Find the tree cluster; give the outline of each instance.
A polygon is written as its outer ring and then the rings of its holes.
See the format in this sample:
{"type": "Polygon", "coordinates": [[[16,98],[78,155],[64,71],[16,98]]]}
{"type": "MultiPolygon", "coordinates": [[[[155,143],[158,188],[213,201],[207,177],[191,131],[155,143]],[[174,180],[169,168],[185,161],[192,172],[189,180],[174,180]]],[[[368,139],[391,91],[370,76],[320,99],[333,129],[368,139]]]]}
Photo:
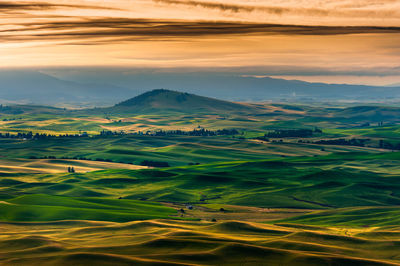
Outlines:
{"type": "Polygon", "coordinates": [[[400,143],[396,144],[392,144],[392,143],[382,140],[380,140],[379,143],[379,148],[385,149],[396,150],[400,150],[400,143]]]}
{"type": "Polygon", "coordinates": [[[347,139],[340,138],[342,139],[337,139],[321,140],[313,142],[314,144],[331,145],[340,145],[357,146],[364,147],[366,142],[370,140],[371,139],[356,139],[356,138],[345,140],[347,139]]]}
{"type": "Polygon", "coordinates": [[[31,132],[19,132],[14,134],[8,133],[0,133],[0,138],[4,138],[21,139],[33,139],[38,140],[54,138],[63,138],[82,137],[87,137],[88,135],[85,131],[81,134],[69,134],[55,135],[44,133],[38,133],[34,134],[31,132]]]}
{"type": "Polygon", "coordinates": [[[74,167],[68,167],[68,173],[75,173],[75,171],[74,167]]]}
{"type": "Polygon", "coordinates": [[[143,160],[145,161],[142,161],[140,165],[142,166],[157,167],[168,167],[170,166],[168,162],[162,162],[147,160],[143,160]]]}
{"type": "Polygon", "coordinates": [[[6,106],[2,106],[4,105],[0,104],[0,113],[7,114],[17,115],[20,114],[24,113],[24,111],[16,107],[6,106]]]}
{"type": "Polygon", "coordinates": [[[240,133],[235,129],[227,129],[217,130],[213,131],[202,128],[200,129],[195,129],[191,131],[175,130],[169,131],[165,131],[161,130],[157,131],[152,135],[159,136],[179,135],[196,136],[210,136],[231,135],[236,135],[240,133]]]}
{"type": "Polygon", "coordinates": [[[268,141],[269,141],[268,138],[306,138],[311,137],[316,133],[322,133],[322,130],[318,128],[313,129],[315,130],[307,129],[277,129],[273,131],[271,131],[267,133],[262,137],[258,137],[257,139],[268,141]]]}

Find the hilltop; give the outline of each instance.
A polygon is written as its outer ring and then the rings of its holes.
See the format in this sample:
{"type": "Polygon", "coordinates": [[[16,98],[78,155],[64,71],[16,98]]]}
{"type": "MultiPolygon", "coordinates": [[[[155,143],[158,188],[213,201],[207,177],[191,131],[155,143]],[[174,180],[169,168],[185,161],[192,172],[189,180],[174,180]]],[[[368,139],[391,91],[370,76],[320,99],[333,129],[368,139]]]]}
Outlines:
{"type": "Polygon", "coordinates": [[[256,108],[250,105],[241,104],[200,96],[193,94],[169,90],[163,89],[158,89],[147,92],[135,97],[122,102],[108,109],[113,112],[143,112],[172,111],[191,113],[192,112],[199,112],[206,111],[204,112],[239,111],[254,111],[256,108]]]}

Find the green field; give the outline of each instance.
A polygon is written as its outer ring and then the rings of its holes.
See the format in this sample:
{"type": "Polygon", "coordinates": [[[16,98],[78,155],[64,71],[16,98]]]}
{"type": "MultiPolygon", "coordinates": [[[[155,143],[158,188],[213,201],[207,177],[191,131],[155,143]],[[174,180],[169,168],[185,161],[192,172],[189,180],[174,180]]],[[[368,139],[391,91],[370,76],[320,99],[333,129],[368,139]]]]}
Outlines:
{"type": "Polygon", "coordinates": [[[10,232],[1,234],[1,243],[8,248],[3,253],[2,264],[24,264],[37,263],[53,265],[97,263],[115,265],[136,264],[191,263],[205,265],[257,264],[267,260],[274,264],[307,265],[351,265],[387,265],[400,263],[396,247],[400,234],[399,228],[400,214],[398,207],[400,201],[399,168],[400,153],[386,153],[380,154],[353,152],[314,157],[299,157],[264,160],[228,162],[160,169],[126,170],[106,170],[84,173],[34,174],[3,173],[0,186],[0,218],[3,222],[0,226],[10,232]],[[131,222],[139,220],[152,220],[149,222],[131,222]],[[194,206],[189,211],[188,205],[194,206]]]}
{"type": "Polygon", "coordinates": [[[400,153],[374,154],[366,155],[362,153],[338,153],[332,155],[316,157],[298,157],[283,159],[275,159],[264,161],[244,161],[208,164],[161,169],[135,170],[110,170],[70,174],[52,174],[38,175],[34,178],[30,175],[3,174],[1,195],[5,198],[12,195],[19,195],[23,193],[74,196],[98,195],[103,197],[168,202],[190,203],[194,204],[211,203],[276,208],[308,208],[315,209],[338,208],[357,206],[394,206],[400,204],[400,186],[398,186],[400,170],[399,162],[400,158],[400,153]]]}
{"type": "MultiPolygon", "coordinates": [[[[18,106],[1,114],[0,131],[3,135],[0,140],[0,265],[266,265],[336,265],[400,265],[398,247],[400,240],[400,154],[396,147],[400,140],[399,109],[387,107],[331,107],[279,104],[244,104],[211,101],[207,98],[197,102],[195,109],[188,103],[177,112],[175,103],[168,100],[150,102],[145,109],[130,109],[130,102],[115,107],[86,110],[70,110],[32,106],[18,106]],[[197,127],[212,130],[237,129],[238,135],[205,136],[176,135],[154,136],[158,130],[175,130],[190,131],[197,127]],[[258,138],[274,130],[315,129],[323,130],[308,137],[258,138]],[[67,137],[24,138],[13,135],[30,132],[56,135],[81,134],[67,137]],[[313,142],[340,140],[363,139],[363,145],[354,145],[350,142],[319,144],[313,142]],[[146,161],[165,163],[168,167],[141,166],[146,161]],[[124,132],[114,135],[99,135],[102,130],[124,132]],[[74,172],[67,172],[68,167],[74,167],[74,172]]],[[[140,104],[143,99],[136,99],[134,104],[140,104]]]]}

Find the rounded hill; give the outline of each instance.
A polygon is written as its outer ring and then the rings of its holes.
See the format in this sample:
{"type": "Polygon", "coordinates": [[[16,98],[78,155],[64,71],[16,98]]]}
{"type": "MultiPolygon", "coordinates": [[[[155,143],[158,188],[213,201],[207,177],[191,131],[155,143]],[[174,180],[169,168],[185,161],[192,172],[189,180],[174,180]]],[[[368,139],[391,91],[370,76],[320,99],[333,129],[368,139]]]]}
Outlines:
{"type": "Polygon", "coordinates": [[[111,108],[114,111],[129,111],[142,112],[167,111],[190,112],[195,112],[204,111],[208,112],[225,111],[249,111],[255,108],[244,104],[230,102],[206,97],[200,96],[193,94],[163,89],[157,89],[145,93],[120,103],[111,108]]]}

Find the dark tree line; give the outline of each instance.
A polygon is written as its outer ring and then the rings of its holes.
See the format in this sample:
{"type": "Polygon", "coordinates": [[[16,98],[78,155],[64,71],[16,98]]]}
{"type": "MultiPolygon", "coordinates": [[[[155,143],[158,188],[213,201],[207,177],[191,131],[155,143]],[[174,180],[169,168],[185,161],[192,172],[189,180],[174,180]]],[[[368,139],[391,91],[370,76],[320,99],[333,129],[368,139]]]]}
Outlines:
{"type": "Polygon", "coordinates": [[[0,113],[7,114],[17,115],[20,114],[24,113],[24,111],[16,107],[6,106],[2,106],[4,105],[0,104],[0,113]]]}
{"type": "MultiPolygon", "coordinates": [[[[94,137],[116,136],[135,135],[158,136],[186,135],[189,136],[209,136],[232,135],[236,135],[240,133],[235,129],[222,129],[213,131],[202,128],[200,129],[195,129],[191,131],[176,130],[172,131],[165,131],[161,130],[154,132],[149,131],[144,133],[143,132],[131,133],[126,133],[122,131],[108,131],[104,130],[100,132],[100,134],[94,137]]],[[[85,132],[78,134],[65,134],[55,135],[44,133],[37,133],[33,134],[32,132],[18,132],[16,133],[0,133],[0,138],[25,139],[30,139],[39,140],[57,138],[69,138],[86,137],[90,136],[85,132]]]]}
{"type": "Polygon", "coordinates": [[[268,138],[306,138],[311,137],[316,133],[322,133],[322,129],[315,128],[314,130],[308,129],[278,129],[267,133],[262,137],[257,138],[257,139],[264,140],[268,140],[268,138]]]}
{"type": "Polygon", "coordinates": [[[107,136],[122,135],[126,135],[128,134],[123,131],[113,131],[103,130],[100,132],[100,136],[107,136]]]}
{"type": "MultiPolygon", "coordinates": [[[[90,161],[109,162],[114,162],[113,160],[109,159],[100,158],[96,158],[94,159],[85,157],[77,156],[72,157],[64,156],[60,157],[52,156],[39,156],[41,157],[35,156],[30,156],[27,158],[32,159],[53,159],[72,160],[85,160],[90,161]]],[[[128,162],[119,161],[116,163],[132,164],[134,163],[128,162]]]]}
{"type": "Polygon", "coordinates": [[[227,129],[217,130],[213,131],[202,128],[200,129],[195,129],[191,131],[174,130],[170,131],[166,131],[160,130],[155,132],[154,135],[157,136],[180,135],[195,136],[209,136],[230,135],[236,135],[240,133],[235,129],[227,129]]]}
{"type": "Polygon", "coordinates": [[[371,139],[356,139],[356,138],[345,140],[347,139],[340,138],[342,139],[337,139],[321,140],[313,142],[314,144],[331,145],[357,146],[364,147],[366,142],[367,142],[371,139]]]}
{"type": "MultiPolygon", "coordinates": [[[[318,140],[320,141],[310,142],[314,144],[331,145],[341,145],[356,146],[365,147],[367,142],[371,140],[369,139],[355,139],[357,138],[350,139],[346,139],[348,140],[341,138],[343,139],[318,140]]],[[[382,140],[380,140],[378,146],[378,147],[382,149],[395,150],[400,150],[400,143],[395,144],[382,140]]]]}
{"type": "Polygon", "coordinates": [[[172,130],[168,131],[160,130],[153,132],[149,131],[145,132],[142,132],[126,133],[122,131],[108,131],[104,130],[100,132],[100,136],[104,136],[125,135],[135,135],[158,136],[171,136],[175,135],[194,136],[210,136],[231,135],[235,135],[239,134],[239,131],[235,129],[225,129],[213,130],[209,130],[202,128],[200,129],[195,129],[191,131],[177,130],[172,130]]]}
{"type": "Polygon", "coordinates": [[[391,143],[383,140],[380,140],[379,143],[379,148],[385,149],[396,150],[400,150],[400,143],[394,144],[391,143]]]}
{"type": "Polygon", "coordinates": [[[85,132],[81,134],[69,134],[55,135],[43,133],[37,133],[33,134],[32,132],[19,132],[15,134],[7,133],[0,133],[0,138],[4,138],[21,139],[38,139],[36,140],[55,138],[63,138],[82,137],[86,137],[88,136],[86,132],[85,132]]]}
{"type": "Polygon", "coordinates": [[[143,160],[145,161],[142,161],[140,165],[142,166],[157,167],[168,167],[170,166],[168,162],[162,162],[147,160],[143,160]]]}

